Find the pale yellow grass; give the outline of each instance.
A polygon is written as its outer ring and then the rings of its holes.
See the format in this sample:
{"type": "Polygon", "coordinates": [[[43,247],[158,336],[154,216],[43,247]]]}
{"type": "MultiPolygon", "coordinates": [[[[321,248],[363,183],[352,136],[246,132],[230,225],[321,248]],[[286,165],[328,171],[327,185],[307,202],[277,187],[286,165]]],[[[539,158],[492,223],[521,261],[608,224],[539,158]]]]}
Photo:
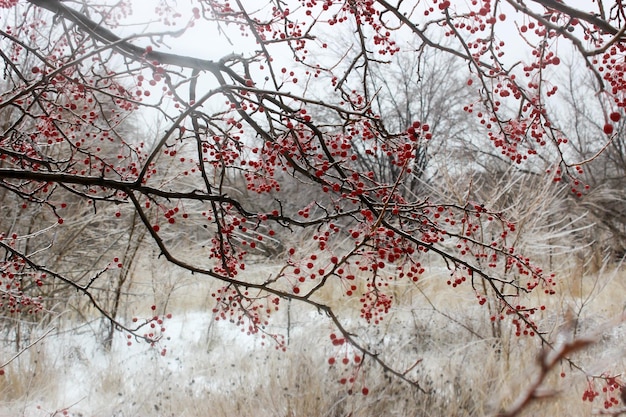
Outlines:
{"type": "MultiPolygon", "coordinates": [[[[433,267],[417,284],[399,281],[392,289],[397,306],[376,328],[369,327],[353,313],[356,305],[340,293],[337,281],[318,295],[316,300],[330,304],[349,330],[396,369],[419,382],[428,393],[422,393],[384,372],[370,360],[366,360],[349,395],[350,384],[338,384],[338,380],[353,371],[350,367],[326,365],[329,356],[343,355],[328,342],[332,324],[313,309],[285,303],[276,315],[274,330],[291,333],[286,353],[260,344],[258,337],[236,337],[215,324],[210,312],[215,285],[198,277],[178,273],[157,263],[134,280],[129,292],[141,293],[142,297],[127,296],[129,318],[146,311],[153,304],[167,303],[167,310],[193,326],[192,315],[203,311],[208,319],[197,338],[180,345],[170,340],[168,356],[162,358],[156,349],[143,354],[120,351],[89,371],[89,385],[88,395],[76,404],[59,393],[60,381],[67,387],[70,370],[59,372],[63,367],[85,367],[78,355],[69,358],[73,348],[69,345],[56,355],[43,349],[48,340],[44,339],[36,351],[31,349],[6,368],[6,374],[0,381],[0,415],[48,416],[66,407],[77,415],[232,416],[490,416],[509,406],[537,373],[540,344],[537,340],[515,337],[505,322],[496,338],[489,322],[490,309],[479,305],[470,286],[453,289],[446,285],[447,271],[433,267]],[[368,395],[360,394],[361,387],[368,387],[368,395]],[[136,369],[137,360],[145,365],[136,369]]],[[[608,267],[584,274],[577,268],[560,273],[556,296],[535,295],[521,302],[547,305],[546,312],[537,319],[548,340],[556,340],[561,333],[569,310],[577,320],[576,336],[593,336],[598,344],[573,356],[575,362],[594,375],[607,371],[617,375],[626,369],[625,357],[621,342],[624,332],[621,320],[626,292],[626,272],[608,267]]],[[[550,373],[541,389],[554,395],[528,406],[521,415],[587,416],[602,403],[582,403],[586,375],[564,363],[550,373]]],[[[248,270],[244,273],[266,277],[279,271],[271,265],[248,270]]]]}

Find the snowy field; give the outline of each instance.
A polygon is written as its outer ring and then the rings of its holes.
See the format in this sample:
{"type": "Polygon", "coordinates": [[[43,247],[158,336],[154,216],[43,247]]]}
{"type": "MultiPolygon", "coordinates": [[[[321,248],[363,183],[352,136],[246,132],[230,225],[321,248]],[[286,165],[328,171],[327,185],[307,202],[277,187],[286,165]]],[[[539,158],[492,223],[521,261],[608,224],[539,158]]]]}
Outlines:
{"type": "MultiPolygon", "coordinates": [[[[340,380],[353,372],[354,367],[341,365],[340,359],[354,355],[350,348],[335,348],[328,338],[333,329],[327,318],[315,311],[284,306],[267,330],[289,336],[287,351],[278,350],[274,343],[257,335],[247,335],[231,323],[215,320],[198,286],[182,286],[170,295],[172,318],[164,322],[166,330],[160,343],[153,347],[126,337],[119,331],[109,352],[98,340],[101,323],[97,318],[87,324],[72,326],[70,331],[52,331],[8,365],[0,383],[0,416],[205,416],[425,416],[429,415],[466,416],[490,415],[516,397],[536,368],[537,342],[503,335],[498,341],[490,336],[484,309],[476,304],[471,293],[441,288],[441,294],[426,301],[414,293],[411,307],[393,311],[376,330],[362,333],[360,338],[377,347],[393,363],[421,382],[431,395],[420,394],[406,384],[386,375],[366,360],[354,383],[340,384],[340,380]],[[413,369],[406,361],[413,356],[422,359],[413,369]],[[329,366],[330,356],[338,358],[337,364],[329,366]]],[[[624,297],[615,297],[615,293],[625,294],[622,271],[596,279],[585,296],[564,294],[554,303],[580,308],[579,334],[596,334],[598,342],[595,346],[577,356],[588,372],[624,369],[625,348],[622,342],[626,327],[620,322],[624,297]]],[[[550,415],[590,415],[593,405],[580,401],[586,382],[583,374],[563,364],[564,379],[554,374],[547,382],[560,393],[555,399],[527,410],[530,416],[539,410],[550,410],[550,415]]],[[[561,319],[553,315],[544,319],[543,326],[556,336],[561,319]]],[[[358,332],[366,328],[357,318],[348,318],[346,309],[346,323],[358,332]]],[[[4,345],[2,357],[8,358],[12,347],[4,345]]],[[[426,280],[421,289],[434,285],[426,280]]],[[[41,328],[41,335],[52,328],[41,328]]]]}

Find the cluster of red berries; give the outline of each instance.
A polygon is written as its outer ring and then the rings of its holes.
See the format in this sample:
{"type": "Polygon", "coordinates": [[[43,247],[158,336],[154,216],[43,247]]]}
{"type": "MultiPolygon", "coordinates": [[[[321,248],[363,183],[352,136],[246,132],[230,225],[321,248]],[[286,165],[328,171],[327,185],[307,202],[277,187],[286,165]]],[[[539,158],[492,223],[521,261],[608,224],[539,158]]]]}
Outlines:
{"type": "Polygon", "coordinates": [[[611,122],[608,122],[604,125],[603,130],[605,134],[609,135],[613,134],[614,130],[614,126],[613,123],[616,123],[620,121],[621,117],[620,113],[616,112],[612,112],[609,116],[609,118],[611,122]]]}

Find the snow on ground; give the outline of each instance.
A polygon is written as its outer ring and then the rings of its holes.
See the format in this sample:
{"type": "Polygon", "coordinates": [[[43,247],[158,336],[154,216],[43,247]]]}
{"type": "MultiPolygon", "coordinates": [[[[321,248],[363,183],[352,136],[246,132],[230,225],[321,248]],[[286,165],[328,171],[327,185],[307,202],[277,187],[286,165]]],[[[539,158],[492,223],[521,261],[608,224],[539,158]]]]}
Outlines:
{"type": "MultiPolygon", "coordinates": [[[[216,321],[210,312],[187,312],[173,315],[171,319],[165,321],[166,331],[155,347],[134,339],[129,347],[126,335],[117,332],[110,352],[104,349],[87,325],[71,332],[51,333],[16,360],[11,369],[17,370],[20,365],[26,367],[39,360],[45,360],[46,371],[54,376],[55,382],[40,392],[30,392],[16,402],[0,403],[0,416],[8,415],[47,416],[66,409],[73,416],[104,415],[126,416],[134,415],[133,410],[151,408],[159,416],[159,404],[167,403],[167,390],[183,390],[188,397],[200,397],[208,392],[217,393],[237,383],[238,376],[244,370],[247,388],[251,389],[250,382],[255,380],[253,373],[263,368],[259,363],[275,360],[274,356],[285,355],[276,349],[276,344],[258,335],[246,335],[239,327],[224,321],[216,321]]],[[[294,330],[291,335],[296,338],[316,329],[294,330]]],[[[324,357],[320,355],[319,367],[325,367],[324,357]]],[[[258,377],[258,385],[264,382],[258,377]]]]}
{"type": "MultiPolygon", "coordinates": [[[[0,382],[0,417],[16,416],[37,417],[66,415],[76,417],[178,416],[264,416],[307,415],[376,415],[376,409],[387,415],[408,415],[406,410],[424,406],[424,414],[446,406],[455,411],[465,407],[458,415],[479,415],[487,413],[505,395],[515,395],[516,385],[528,380],[523,377],[536,362],[536,343],[511,339],[477,338],[466,332],[468,328],[485,336],[485,310],[470,296],[436,298],[437,291],[433,291],[432,306],[417,298],[410,298],[410,307],[396,310],[360,340],[370,343],[395,360],[400,369],[412,369],[410,374],[426,384],[443,399],[438,403],[428,404],[416,399],[404,385],[395,385],[382,374],[362,372],[356,384],[368,384],[370,396],[347,396],[347,387],[336,383],[346,372],[340,367],[329,367],[326,360],[338,350],[328,341],[332,327],[326,318],[316,311],[284,306],[275,316],[268,331],[290,336],[287,352],[278,351],[275,344],[259,335],[250,336],[228,321],[216,321],[209,308],[200,309],[198,305],[176,312],[164,324],[166,332],[156,347],[134,340],[128,347],[126,335],[117,332],[110,352],[99,343],[102,334],[99,321],[79,325],[70,331],[50,333],[10,364],[0,382]],[[413,369],[416,356],[423,362],[413,369]],[[508,349],[504,359],[501,349],[508,349]]],[[[587,352],[594,360],[584,362],[591,373],[600,373],[607,369],[624,370],[626,353],[622,342],[626,326],[619,316],[622,300],[615,301],[613,295],[619,289],[616,283],[609,294],[598,296],[579,325],[580,333],[598,332],[598,343],[587,352]]],[[[579,393],[571,388],[581,381],[562,380],[571,396],[564,404],[577,404],[582,413],[590,410],[590,403],[583,411],[579,393]]],[[[356,330],[365,325],[360,320],[341,317],[345,325],[356,330]]],[[[9,357],[12,347],[3,346],[0,355],[9,357]]],[[[339,354],[352,355],[347,349],[339,354]]],[[[576,373],[564,368],[568,375],[576,373]]]]}

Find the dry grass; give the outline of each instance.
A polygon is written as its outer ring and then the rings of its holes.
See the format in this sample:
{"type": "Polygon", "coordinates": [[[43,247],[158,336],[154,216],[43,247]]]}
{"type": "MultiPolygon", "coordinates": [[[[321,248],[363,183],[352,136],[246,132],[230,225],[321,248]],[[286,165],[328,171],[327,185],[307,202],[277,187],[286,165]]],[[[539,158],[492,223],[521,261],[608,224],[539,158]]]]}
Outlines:
{"type": "MultiPolygon", "coordinates": [[[[67,407],[73,416],[119,416],[142,415],[167,416],[379,416],[489,416],[510,405],[537,370],[538,341],[515,337],[506,325],[498,338],[493,336],[487,308],[479,306],[470,287],[453,290],[445,284],[445,273],[434,270],[416,285],[401,282],[393,289],[398,306],[378,327],[367,326],[351,314],[352,307],[337,293],[323,293],[324,300],[336,306],[339,315],[362,343],[379,352],[381,357],[419,382],[428,394],[421,393],[395,378],[385,374],[369,359],[360,367],[326,364],[329,357],[353,356],[351,350],[333,348],[328,336],[333,328],[324,316],[306,308],[284,306],[274,319],[272,331],[286,333],[289,313],[289,347],[285,353],[262,343],[259,337],[242,335],[228,323],[215,322],[209,311],[211,286],[185,276],[167,275],[165,290],[150,289],[155,277],[147,273],[132,289],[144,294],[144,300],[129,308],[133,315],[157,301],[168,300],[168,311],[174,313],[162,345],[156,349],[137,344],[127,347],[121,334],[109,354],[94,343],[94,332],[51,334],[7,366],[0,380],[0,415],[51,416],[67,407]],[[341,385],[338,380],[356,373],[356,383],[341,385]],[[162,346],[169,350],[165,358],[159,354],[162,346]],[[362,386],[369,389],[368,396],[360,393],[362,386]]],[[[598,344],[574,356],[574,360],[596,375],[608,369],[620,374],[626,367],[624,351],[620,342],[625,330],[621,321],[626,279],[626,271],[605,268],[592,275],[582,275],[575,269],[562,275],[559,296],[543,300],[549,307],[539,323],[548,331],[546,337],[556,339],[567,309],[576,314],[579,334],[597,333],[598,344]]],[[[590,415],[593,406],[580,400],[586,383],[584,375],[565,364],[550,374],[543,385],[559,394],[527,408],[524,415],[590,415]],[[559,377],[560,370],[567,374],[566,378],[559,377]]],[[[269,266],[247,273],[270,274],[277,271],[269,266]]],[[[2,358],[10,356],[10,346],[3,347],[2,358]]],[[[158,268],[160,277],[166,270],[158,268]]]]}

